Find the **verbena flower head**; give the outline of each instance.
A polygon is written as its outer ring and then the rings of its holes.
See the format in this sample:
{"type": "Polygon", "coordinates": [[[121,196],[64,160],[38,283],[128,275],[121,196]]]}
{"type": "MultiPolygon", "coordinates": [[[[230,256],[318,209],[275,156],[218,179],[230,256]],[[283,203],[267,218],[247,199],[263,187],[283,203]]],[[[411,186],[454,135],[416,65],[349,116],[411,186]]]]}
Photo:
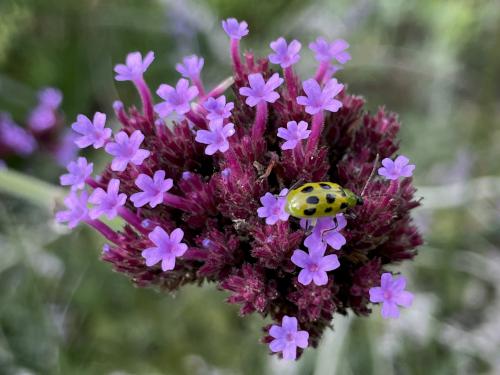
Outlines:
{"type": "Polygon", "coordinates": [[[124,171],[129,163],[136,165],[141,165],[144,160],[150,155],[150,151],[139,148],[144,140],[144,136],[140,130],[135,130],[129,137],[126,132],[122,131],[115,135],[114,142],[107,143],[105,147],[106,152],[114,157],[111,167],[114,171],[124,171]]]}
{"type": "Polygon", "coordinates": [[[93,170],[93,163],[89,163],[85,157],[79,157],[76,161],[72,161],[67,165],[67,169],[69,173],[65,174],[60,177],[60,182],[62,186],[71,186],[71,190],[80,190],[84,188],[86,179],[89,178],[93,170]]]}
{"type": "Polygon", "coordinates": [[[235,134],[234,124],[230,123],[223,125],[222,119],[221,121],[213,121],[209,123],[209,130],[199,130],[196,132],[196,136],[195,140],[200,143],[209,145],[205,149],[205,154],[212,155],[219,151],[223,153],[229,149],[229,145],[228,138],[235,134]]]}
{"type": "Polygon", "coordinates": [[[287,124],[287,128],[279,127],[277,134],[278,136],[286,141],[281,145],[281,149],[284,150],[294,149],[300,142],[300,141],[308,138],[311,132],[312,131],[308,130],[307,131],[308,125],[305,121],[300,121],[297,125],[297,121],[289,121],[287,124]]]}
{"type": "Polygon", "coordinates": [[[312,115],[316,114],[322,110],[326,110],[332,112],[337,112],[344,104],[339,100],[333,98],[342,91],[344,86],[338,83],[335,78],[329,80],[323,88],[319,84],[315,79],[309,79],[303,82],[303,88],[306,95],[297,97],[297,103],[301,105],[305,106],[305,112],[312,115]]]}
{"type": "Polygon", "coordinates": [[[270,62],[274,64],[279,64],[282,68],[286,68],[297,63],[300,59],[299,52],[301,48],[301,44],[298,40],[294,40],[288,45],[286,41],[282,36],[275,41],[270,43],[270,47],[275,53],[268,56],[270,62]]]}
{"type": "Polygon", "coordinates": [[[248,29],[248,25],[246,21],[239,22],[234,18],[229,18],[226,20],[222,21],[222,26],[227,35],[232,39],[236,39],[238,40],[245,36],[249,33],[248,29]]]}
{"type": "Polygon", "coordinates": [[[283,317],[281,326],[277,325],[272,326],[269,331],[270,335],[274,340],[270,342],[269,347],[272,352],[282,352],[283,359],[288,360],[296,360],[296,355],[297,347],[304,349],[308,346],[309,332],[302,330],[298,330],[298,320],[294,317],[285,316],[283,317]]]}
{"type": "Polygon", "coordinates": [[[155,110],[159,116],[164,117],[175,111],[177,114],[182,115],[190,111],[190,101],[194,99],[199,93],[198,89],[194,86],[189,86],[189,81],[185,79],[180,79],[175,88],[166,84],[161,84],[156,93],[165,101],[154,106],[155,110]]]}
{"type": "Polygon", "coordinates": [[[382,164],[384,166],[378,169],[378,174],[390,180],[396,180],[402,177],[411,177],[415,168],[415,165],[409,163],[409,159],[403,155],[399,155],[394,161],[389,158],[382,159],[382,164]]]}
{"type": "Polygon", "coordinates": [[[37,144],[33,136],[14,122],[9,114],[5,113],[0,113],[0,156],[9,154],[10,153],[18,154],[24,156],[30,155],[35,149],[37,144]]]}
{"type": "MultiPolygon", "coordinates": [[[[120,104],[114,106],[121,127],[112,144],[109,140],[105,149],[116,158],[99,174],[98,180],[87,179],[93,219],[84,221],[99,231],[111,246],[101,257],[139,286],[174,291],[186,284],[214,283],[228,294],[228,303],[238,304],[242,315],[257,313],[272,319],[275,326],[267,327],[263,341],[286,359],[296,359],[304,348],[317,346],[325,329],[331,326],[335,314],[369,315],[371,311],[370,289],[379,287],[381,275],[414,257],[422,240],[410,216],[411,210],[419,205],[411,179],[402,179],[396,184],[377,174],[369,178],[377,164],[377,154],[393,159],[399,148],[397,116],[382,108],[373,113],[368,112],[361,97],[349,94],[336,79],[328,80],[330,67],[320,62],[315,78],[298,76],[291,65],[285,69],[286,83],[270,69],[270,60],[256,59],[250,54],[240,59],[239,39],[248,33],[247,25],[231,19],[224,22],[224,28],[231,37],[230,54],[235,75],[229,80],[221,74],[222,84],[200,93],[184,79],[174,87],[164,83],[157,92],[164,102],[156,103],[156,113],[150,112],[154,101],[146,87],[140,86],[143,111],[120,104]],[[345,214],[311,220],[307,226],[288,212],[287,195],[306,182],[334,182],[362,197],[363,203],[347,209],[345,214]],[[123,229],[113,230],[98,219],[101,214],[119,215],[124,221],[123,229]],[[162,118],[174,111],[183,116],[167,126],[162,118]],[[133,142],[134,134],[142,135],[133,142]]],[[[341,189],[327,199],[339,207],[349,201],[346,192],[341,189]]],[[[341,60],[342,48],[328,45],[329,59],[341,60]]],[[[316,192],[308,191],[302,198],[302,204],[313,205],[316,192]]],[[[201,82],[192,83],[204,89],[201,82]]]]}
{"type": "Polygon", "coordinates": [[[310,43],[309,46],[310,49],[315,52],[315,57],[317,61],[323,62],[327,62],[332,60],[336,60],[341,64],[343,64],[350,60],[351,58],[350,54],[346,51],[349,45],[346,41],[342,39],[338,39],[330,43],[322,37],[318,37],[315,42],[310,43]]]}
{"type": "Polygon", "coordinates": [[[186,244],[181,242],[184,235],[184,233],[180,228],[176,228],[169,236],[161,227],[157,226],[148,236],[150,240],[154,243],[155,247],[151,247],[146,249],[142,252],[142,256],[145,258],[146,266],[150,267],[160,262],[161,262],[161,270],[166,271],[172,270],[175,268],[176,258],[182,256],[187,251],[188,247],[186,244]]]}
{"type": "Polygon", "coordinates": [[[40,91],[38,95],[39,103],[31,112],[28,119],[28,124],[31,130],[36,133],[45,132],[53,128],[57,125],[59,118],[58,113],[58,109],[62,101],[62,94],[58,89],[52,88],[45,88],[40,91]]]}
{"type": "Polygon", "coordinates": [[[234,107],[234,103],[230,102],[226,103],[226,96],[222,95],[217,98],[209,97],[203,104],[204,108],[209,112],[206,117],[208,121],[223,120],[229,118],[234,107]]]}
{"type": "Polygon", "coordinates": [[[383,273],[381,277],[380,287],[373,287],[369,289],[370,301],[374,303],[382,303],[382,307],[381,314],[384,319],[391,318],[398,318],[400,314],[398,306],[410,307],[413,301],[413,294],[404,290],[406,287],[406,279],[403,275],[397,278],[393,278],[392,274],[388,273],[383,273]]]}
{"type": "Polygon", "coordinates": [[[87,116],[81,114],[77,116],[77,121],[72,124],[72,129],[80,136],[75,139],[75,144],[81,148],[85,148],[91,145],[96,149],[103,147],[111,136],[113,130],[105,127],[106,119],[106,114],[98,112],[95,112],[92,122],[87,116]]]}
{"type": "Polygon", "coordinates": [[[204,59],[199,57],[195,55],[191,55],[183,58],[183,62],[176,65],[176,69],[182,76],[190,79],[194,79],[199,76],[204,65],[204,59]]]}
{"type": "Polygon", "coordinates": [[[290,215],[285,211],[286,197],[287,192],[288,194],[288,189],[282,189],[278,197],[269,192],[260,198],[260,200],[262,207],[258,208],[257,213],[260,218],[265,218],[266,224],[273,225],[279,221],[287,221],[290,215]]]}
{"type": "Polygon", "coordinates": [[[249,87],[243,87],[239,89],[240,95],[248,97],[247,98],[245,103],[252,107],[261,102],[275,103],[280,96],[275,90],[283,83],[283,79],[279,77],[279,73],[274,73],[266,83],[261,73],[256,73],[248,75],[249,87]]]}
{"type": "Polygon", "coordinates": [[[118,213],[117,210],[125,204],[127,197],[127,195],[123,193],[119,193],[120,180],[116,179],[112,179],[108,182],[107,191],[99,187],[95,189],[87,201],[95,206],[90,209],[89,215],[92,219],[96,219],[105,214],[110,220],[116,217],[118,213]]]}
{"type": "Polygon", "coordinates": [[[115,76],[115,80],[120,81],[134,81],[141,80],[145,71],[146,71],[154,59],[154,53],[151,51],[146,54],[147,55],[143,58],[141,52],[132,52],[127,55],[125,64],[119,64],[115,66],[114,70],[116,74],[115,76]]]}

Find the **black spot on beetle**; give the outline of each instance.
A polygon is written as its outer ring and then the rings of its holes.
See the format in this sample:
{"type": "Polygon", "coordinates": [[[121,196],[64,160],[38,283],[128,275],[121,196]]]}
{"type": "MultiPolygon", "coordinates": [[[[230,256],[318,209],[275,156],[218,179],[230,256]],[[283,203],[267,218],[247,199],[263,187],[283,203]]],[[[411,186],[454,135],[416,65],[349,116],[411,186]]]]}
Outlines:
{"type": "Polygon", "coordinates": [[[313,191],[314,189],[314,187],[312,186],[307,186],[303,188],[302,187],[301,192],[305,193],[309,193],[313,191]]]}
{"type": "Polygon", "coordinates": [[[335,196],[331,194],[327,194],[326,197],[327,203],[332,204],[335,202],[335,196]]]}
{"type": "Polygon", "coordinates": [[[325,207],[324,213],[328,213],[333,211],[333,208],[331,207],[327,207],[326,209],[325,207]]]}
{"type": "Polygon", "coordinates": [[[325,183],[320,183],[320,186],[322,189],[329,190],[331,189],[331,186],[325,183]]]}
{"type": "Polygon", "coordinates": [[[340,205],[340,209],[342,210],[347,208],[348,206],[348,204],[344,202],[340,205]]]}
{"type": "Polygon", "coordinates": [[[316,212],[316,208],[309,208],[304,210],[304,215],[309,216],[311,216],[315,214],[316,212]]]}
{"type": "Polygon", "coordinates": [[[306,201],[309,204],[318,204],[319,202],[319,198],[316,196],[311,196],[307,198],[306,201]]]}

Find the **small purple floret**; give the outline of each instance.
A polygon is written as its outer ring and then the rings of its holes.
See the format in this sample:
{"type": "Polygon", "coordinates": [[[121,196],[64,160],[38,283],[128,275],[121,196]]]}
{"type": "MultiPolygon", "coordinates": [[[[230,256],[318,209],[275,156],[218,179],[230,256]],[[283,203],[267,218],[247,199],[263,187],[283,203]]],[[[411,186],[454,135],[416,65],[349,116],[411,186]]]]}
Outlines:
{"type": "Polygon", "coordinates": [[[213,155],[215,152],[219,151],[223,153],[229,149],[229,143],[227,139],[235,133],[234,124],[230,123],[223,125],[222,121],[211,121],[209,124],[209,130],[199,130],[196,132],[196,136],[195,140],[200,143],[206,144],[208,145],[205,150],[205,154],[209,155],[213,155]]]}
{"type": "Polygon", "coordinates": [[[102,215],[106,215],[110,220],[117,216],[117,210],[125,204],[127,197],[126,193],[119,193],[120,180],[116,179],[111,179],[108,184],[107,191],[99,187],[94,190],[88,200],[91,203],[95,205],[95,207],[91,208],[89,213],[91,218],[94,219],[98,218],[102,215]]]}
{"type": "Polygon", "coordinates": [[[276,224],[279,220],[283,221],[287,221],[290,215],[285,210],[286,200],[286,196],[288,193],[288,189],[282,189],[278,197],[268,192],[259,199],[262,205],[257,211],[258,217],[262,218],[266,218],[266,224],[271,225],[276,224]]]}
{"type": "Polygon", "coordinates": [[[191,55],[183,58],[183,62],[176,64],[176,69],[183,77],[188,78],[193,80],[198,78],[202,69],[204,65],[204,59],[199,57],[195,55],[191,55]]]}
{"type": "Polygon", "coordinates": [[[222,120],[230,117],[232,111],[234,107],[234,103],[230,102],[226,103],[226,97],[223,95],[216,99],[211,97],[208,98],[203,104],[204,108],[209,112],[206,117],[209,121],[222,120]]]}
{"type": "Polygon", "coordinates": [[[114,80],[121,81],[133,81],[142,80],[144,72],[148,69],[149,65],[153,62],[154,58],[154,53],[151,51],[146,54],[143,60],[141,52],[137,52],[129,53],[126,58],[126,64],[119,64],[115,66],[114,71],[117,73],[114,80]]]}
{"type": "Polygon", "coordinates": [[[141,165],[144,160],[150,155],[150,151],[144,149],[140,149],[140,146],[144,139],[144,136],[140,130],[135,130],[130,137],[123,131],[122,131],[115,135],[115,142],[106,143],[105,150],[106,152],[114,157],[110,168],[114,171],[124,171],[129,163],[136,165],[141,165]]]}
{"type": "Polygon", "coordinates": [[[186,244],[181,242],[184,235],[184,232],[179,228],[177,228],[171,232],[170,236],[158,225],[148,236],[151,241],[157,246],[155,247],[148,248],[142,251],[142,256],[146,259],[146,264],[149,268],[161,261],[161,267],[163,271],[173,270],[175,267],[176,257],[180,257],[187,251],[188,247],[186,244]]]}
{"type": "MultiPolygon", "coordinates": [[[[304,245],[310,249],[316,247],[318,243],[323,243],[327,244],[336,250],[339,250],[342,246],[346,244],[346,238],[339,232],[347,226],[347,222],[343,214],[337,214],[336,217],[337,225],[332,217],[319,218],[316,223],[312,232],[304,241],[304,245]]],[[[305,229],[305,220],[301,220],[301,226],[305,229]]]]}
{"type": "Polygon", "coordinates": [[[285,142],[281,145],[281,149],[284,150],[294,149],[300,141],[308,138],[311,132],[310,130],[307,130],[308,126],[307,122],[301,120],[297,125],[297,121],[289,121],[287,124],[287,128],[279,127],[277,134],[279,138],[285,139],[285,142]]]}
{"type": "Polygon", "coordinates": [[[77,121],[72,124],[72,129],[80,135],[75,141],[76,145],[81,148],[85,148],[91,145],[96,149],[103,147],[111,136],[112,132],[111,128],[105,128],[106,114],[98,112],[96,112],[92,121],[86,116],[81,114],[77,116],[77,121]]]}
{"type": "Polygon", "coordinates": [[[33,136],[13,121],[9,114],[5,113],[0,113],[0,144],[4,145],[14,152],[24,156],[30,155],[35,149],[37,144],[33,136]]]}
{"type": "Polygon", "coordinates": [[[319,286],[328,284],[328,277],[327,272],[338,268],[340,265],[338,258],[335,254],[327,255],[325,257],[326,244],[321,244],[313,248],[309,248],[309,253],[299,249],[295,250],[291,258],[292,262],[303,269],[299,273],[298,282],[304,285],[308,285],[312,282],[319,286]]]}
{"type": "Polygon", "coordinates": [[[310,49],[315,52],[315,57],[317,61],[322,62],[327,62],[335,59],[341,64],[343,64],[350,60],[351,58],[350,54],[346,51],[349,45],[346,41],[342,39],[338,39],[330,43],[326,41],[323,37],[318,37],[315,42],[310,43],[309,46],[310,49]]]}
{"type": "Polygon", "coordinates": [[[245,36],[249,33],[248,29],[248,25],[246,21],[239,22],[234,18],[229,18],[226,20],[222,21],[222,26],[227,35],[232,39],[236,39],[238,40],[245,36]]]}
{"type": "Polygon", "coordinates": [[[165,179],[165,171],[159,170],[154,173],[153,178],[145,174],[141,174],[136,178],[135,183],[142,191],[131,195],[130,199],[133,203],[135,207],[141,207],[149,203],[152,208],[154,208],[163,202],[164,193],[171,189],[173,185],[173,182],[171,178],[165,179]]]}
{"type": "Polygon", "coordinates": [[[156,93],[165,101],[154,106],[155,111],[162,117],[167,117],[170,113],[175,112],[180,115],[184,115],[191,110],[190,101],[194,99],[198,95],[199,91],[195,86],[189,86],[189,81],[183,78],[178,81],[178,82],[175,88],[166,84],[161,84],[156,93]]]}
{"type": "Polygon", "coordinates": [[[381,277],[381,287],[373,287],[369,289],[370,301],[374,303],[382,303],[382,307],[381,314],[384,319],[391,318],[398,318],[400,313],[397,306],[410,307],[413,301],[413,294],[404,290],[406,286],[406,279],[403,275],[397,278],[393,278],[392,274],[388,273],[383,273],[381,277]]]}
{"type": "Polygon", "coordinates": [[[68,196],[64,199],[64,203],[68,210],[61,211],[57,212],[55,217],[57,222],[62,223],[67,222],[69,228],[74,228],[82,221],[86,220],[88,217],[88,212],[87,204],[88,198],[88,194],[84,189],[79,196],[76,191],[71,191],[68,196]]]}
{"type": "Polygon", "coordinates": [[[294,317],[290,317],[285,315],[282,319],[282,325],[272,325],[269,331],[270,336],[271,336],[275,339],[269,343],[269,347],[272,352],[282,352],[283,359],[288,360],[296,360],[296,351],[297,347],[304,349],[308,346],[309,333],[303,330],[299,331],[298,328],[298,320],[294,317]]]}
{"type": "Polygon", "coordinates": [[[55,88],[49,87],[43,89],[39,91],[38,97],[40,104],[51,108],[55,110],[60,106],[63,98],[61,91],[55,88]]]}
{"type": "Polygon", "coordinates": [[[91,174],[93,170],[93,163],[89,163],[85,157],[80,157],[75,161],[70,162],[67,166],[68,173],[60,176],[60,181],[61,185],[66,186],[71,186],[71,190],[82,190],[85,186],[85,181],[91,174]]]}
{"type": "Polygon", "coordinates": [[[296,63],[300,60],[299,52],[301,48],[301,44],[298,40],[294,40],[288,45],[286,41],[282,36],[276,40],[270,43],[270,47],[275,53],[269,55],[269,59],[271,63],[276,64],[280,64],[281,68],[286,68],[296,63]]]}
{"type": "Polygon", "coordinates": [[[409,163],[409,159],[403,155],[399,155],[394,161],[388,158],[383,159],[382,162],[383,167],[378,169],[378,174],[385,177],[390,180],[396,180],[402,177],[411,177],[415,168],[415,165],[409,163]]]}
{"type": "Polygon", "coordinates": [[[344,84],[339,84],[335,78],[331,78],[322,89],[315,79],[309,79],[303,82],[303,88],[307,96],[301,96],[297,97],[297,103],[304,106],[306,112],[312,115],[316,114],[323,110],[327,110],[333,112],[337,112],[342,106],[342,102],[333,98],[344,89],[344,84]]]}
{"type": "Polygon", "coordinates": [[[284,80],[280,78],[278,73],[274,73],[266,83],[261,73],[257,73],[248,75],[248,79],[250,87],[242,87],[239,89],[239,93],[244,96],[247,96],[246,104],[252,107],[263,101],[270,103],[274,103],[280,96],[277,92],[273,91],[282,84],[284,80]]]}

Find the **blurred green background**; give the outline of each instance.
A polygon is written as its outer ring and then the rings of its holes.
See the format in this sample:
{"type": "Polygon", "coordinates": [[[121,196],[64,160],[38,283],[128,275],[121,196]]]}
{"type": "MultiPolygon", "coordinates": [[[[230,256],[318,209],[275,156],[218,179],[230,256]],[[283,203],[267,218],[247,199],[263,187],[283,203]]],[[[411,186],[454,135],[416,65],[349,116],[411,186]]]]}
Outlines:
{"type": "MultiPolygon", "coordinates": [[[[112,68],[131,51],[155,51],[156,59],[145,77],[153,88],[176,79],[175,64],[186,54],[196,53],[205,57],[204,80],[213,85],[230,74],[227,39],[220,27],[220,20],[232,16],[248,21],[251,33],[242,43],[260,55],[269,54],[269,42],[280,36],[302,40],[304,47],[318,35],[349,40],[353,58],[338,75],[351,92],[365,96],[371,111],[382,105],[400,114],[402,150],[417,165],[415,180],[424,204],[414,215],[427,241],[416,260],[403,266],[417,299],[396,321],[382,321],[377,307],[370,318],[336,317],[334,331],[328,331],[319,350],[309,350],[299,363],[285,363],[267,355],[267,348],[259,343],[263,321],[258,317],[238,318],[238,308],[224,304],[225,295],[212,287],[189,287],[172,296],[134,288],[126,278],[110,271],[110,266],[98,260],[103,239],[84,227],[69,233],[52,223],[53,197],[60,193],[50,185],[22,180],[10,180],[0,171],[0,187],[18,194],[0,193],[0,374],[385,374],[500,374],[500,128],[500,5],[499,1],[299,0],[240,1],[230,0],[1,0],[0,5],[0,107],[21,121],[35,102],[36,90],[45,85],[58,86],[64,93],[63,109],[69,126],[78,113],[111,112],[111,104],[118,98],[130,105],[138,101],[132,85],[114,82],[112,68]]],[[[42,160],[33,160],[30,173],[54,184],[62,171],[42,160]]],[[[305,47],[299,69],[303,76],[312,75],[315,62],[305,47]]],[[[89,156],[99,165],[99,155],[89,156]]]]}

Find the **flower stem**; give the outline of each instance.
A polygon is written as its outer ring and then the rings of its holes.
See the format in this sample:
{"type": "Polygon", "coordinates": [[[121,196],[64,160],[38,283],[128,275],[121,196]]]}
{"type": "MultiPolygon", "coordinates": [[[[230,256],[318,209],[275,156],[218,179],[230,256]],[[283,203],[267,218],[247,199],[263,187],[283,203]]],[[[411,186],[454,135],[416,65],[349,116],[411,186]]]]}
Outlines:
{"type": "Polygon", "coordinates": [[[192,78],[192,81],[197,88],[199,92],[199,95],[202,99],[205,95],[205,89],[202,81],[200,77],[199,76],[192,78]]]}
{"type": "Polygon", "coordinates": [[[310,153],[311,152],[317,147],[323,126],[324,118],[323,111],[321,111],[314,115],[313,114],[312,123],[311,130],[312,130],[306,146],[306,153],[310,153]]]}
{"type": "Polygon", "coordinates": [[[199,128],[203,129],[207,129],[208,127],[206,122],[205,119],[193,111],[191,110],[185,114],[186,118],[189,120],[199,128]]]}
{"type": "Polygon", "coordinates": [[[228,88],[234,84],[234,78],[232,77],[228,77],[218,85],[209,92],[203,99],[204,100],[200,100],[200,104],[206,99],[209,97],[217,97],[223,94],[228,88]]]}
{"type": "Polygon", "coordinates": [[[297,88],[296,84],[293,70],[292,65],[288,67],[284,68],[284,74],[286,82],[286,83],[290,97],[293,101],[295,104],[295,99],[297,95],[297,88]]]}
{"type": "Polygon", "coordinates": [[[120,207],[119,209],[118,207],[118,214],[128,223],[134,227],[140,232],[146,235],[150,232],[142,226],[142,222],[141,221],[137,216],[137,215],[132,212],[124,207],[120,207]]]}
{"type": "Polygon", "coordinates": [[[243,75],[243,69],[240,56],[239,47],[239,39],[231,39],[231,55],[233,63],[234,70],[237,77],[242,77],[243,75]]]}
{"type": "Polygon", "coordinates": [[[321,62],[317,69],[314,79],[321,85],[327,71],[330,65],[328,61],[325,61],[321,62]]]}
{"type": "Polygon", "coordinates": [[[264,135],[267,118],[267,102],[262,101],[257,104],[255,119],[252,129],[252,138],[254,141],[261,138],[264,135]]]}
{"type": "Polygon", "coordinates": [[[149,88],[145,81],[141,78],[140,80],[134,81],[136,87],[139,92],[142,101],[143,109],[145,115],[148,120],[152,125],[154,118],[154,113],[152,101],[152,96],[149,88]]]}
{"type": "Polygon", "coordinates": [[[120,244],[120,239],[118,234],[106,224],[99,220],[96,220],[88,219],[84,222],[98,231],[108,240],[118,245],[120,244]]]}
{"type": "Polygon", "coordinates": [[[381,207],[385,207],[390,201],[397,192],[399,188],[399,179],[393,179],[395,180],[391,180],[390,184],[385,194],[385,196],[382,202],[381,207]]]}
{"type": "Polygon", "coordinates": [[[192,212],[192,208],[190,202],[186,199],[170,193],[166,192],[164,195],[163,203],[172,207],[182,210],[186,212],[192,212]]]}

